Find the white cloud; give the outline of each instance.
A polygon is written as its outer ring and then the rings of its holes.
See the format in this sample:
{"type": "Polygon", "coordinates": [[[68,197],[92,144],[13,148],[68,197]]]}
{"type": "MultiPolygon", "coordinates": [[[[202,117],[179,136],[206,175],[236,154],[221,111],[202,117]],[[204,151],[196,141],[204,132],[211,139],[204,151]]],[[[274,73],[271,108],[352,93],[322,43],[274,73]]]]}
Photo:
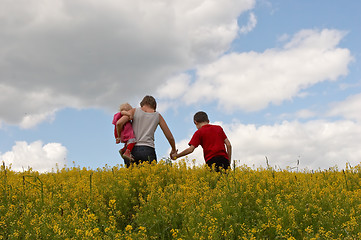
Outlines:
{"type": "Polygon", "coordinates": [[[299,119],[308,119],[316,116],[317,114],[314,112],[308,109],[303,109],[301,110],[296,112],[296,117],[299,119]]]}
{"type": "Polygon", "coordinates": [[[361,106],[361,93],[358,94],[349,96],[346,100],[332,104],[331,109],[327,114],[329,116],[336,116],[341,117],[347,119],[359,121],[361,122],[361,110],[360,112],[361,106]]]}
{"type": "Polygon", "coordinates": [[[255,28],[257,23],[257,19],[254,13],[252,11],[249,16],[249,19],[247,25],[241,27],[240,32],[240,33],[245,34],[251,31],[255,28]]]}
{"type": "MultiPolygon", "coordinates": [[[[266,156],[271,167],[284,169],[288,167],[297,167],[297,161],[299,160],[299,170],[306,169],[326,169],[336,166],[340,169],[345,168],[347,163],[350,163],[352,167],[361,163],[361,151],[359,144],[361,141],[361,125],[351,121],[346,121],[330,122],[318,120],[302,123],[295,121],[291,122],[285,121],[279,124],[255,126],[256,125],[237,123],[230,124],[214,123],[222,126],[232,145],[232,160],[236,160],[237,165],[245,165],[256,168],[261,167],[267,167],[266,156]]],[[[202,148],[198,147],[196,151],[188,156],[189,160],[196,159],[196,165],[204,164],[202,148]]],[[[179,150],[186,148],[190,138],[180,141],[176,144],[179,150]]]]}
{"type": "Polygon", "coordinates": [[[79,107],[81,106],[80,100],[72,96],[62,95],[49,88],[50,89],[37,89],[33,91],[25,89],[16,88],[16,87],[0,83],[0,119],[9,123],[18,123],[23,128],[30,128],[43,121],[52,121],[57,110],[66,106],[79,107]]]}
{"type": "Polygon", "coordinates": [[[316,117],[320,117],[320,113],[315,112],[310,110],[311,109],[301,109],[294,113],[286,113],[279,115],[278,119],[284,119],[282,120],[289,119],[300,119],[298,120],[306,119],[310,119],[316,117]]]}
{"type": "Polygon", "coordinates": [[[218,101],[220,107],[229,111],[241,110],[248,111],[257,111],[265,108],[271,103],[277,105],[286,100],[290,100],[295,97],[302,96],[302,90],[321,82],[326,81],[336,81],[339,77],[344,76],[348,73],[348,65],[353,59],[348,49],[342,48],[338,48],[337,45],[345,34],[337,30],[325,29],[321,31],[313,30],[303,30],[298,33],[280,49],[269,49],[261,53],[252,52],[242,53],[233,53],[225,55],[212,63],[201,66],[197,69],[197,75],[195,81],[189,85],[189,91],[183,96],[182,100],[189,104],[193,104],[201,101],[204,102],[218,101]]]}
{"type": "Polygon", "coordinates": [[[178,75],[177,75],[170,78],[162,85],[158,88],[157,93],[157,97],[158,95],[160,100],[156,110],[160,112],[165,112],[167,109],[172,108],[172,109],[177,111],[175,107],[182,105],[182,102],[178,100],[181,99],[186,93],[189,89],[188,88],[191,80],[191,76],[189,74],[183,73],[178,75]]]}
{"type": "Polygon", "coordinates": [[[24,121],[25,114],[36,116],[38,123],[46,115],[64,107],[73,107],[77,108],[90,107],[116,108],[121,101],[129,101],[154,91],[168,78],[176,73],[185,71],[197,64],[212,62],[226,51],[238,33],[237,16],[255,7],[255,0],[236,0],[214,1],[203,0],[149,1],[145,0],[131,1],[103,0],[105,1],[83,0],[74,1],[66,0],[57,0],[50,2],[46,0],[12,1],[0,0],[1,6],[6,6],[0,9],[1,28],[0,39],[0,97],[6,101],[0,101],[0,119],[5,122],[18,124],[24,121]]]}
{"type": "MultiPolygon", "coordinates": [[[[205,162],[203,154],[203,150],[201,146],[199,146],[190,154],[184,157],[178,158],[180,159],[175,160],[175,162],[178,162],[182,160],[182,159],[186,159],[188,160],[187,164],[191,166],[193,164],[195,164],[197,166],[205,164],[205,162]]],[[[191,139],[192,136],[189,136],[188,139],[185,139],[180,141],[176,143],[176,146],[179,154],[181,152],[190,146],[188,144],[191,139]]],[[[167,152],[170,152],[170,148],[169,151],[167,152]]]]}
{"type": "Polygon", "coordinates": [[[25,129],[29,129],[46,120],[53,121],[55,117],[55,111],[51,112],[49,112],[41,113],[33,115],[28,115],[24,116],[20,124],[19,124],[21,128],[25,129]]]}
{"type": "Polygon", "coordinates": [[[328,122],[319,120],[302,123],[296,121],[292,122],[286,121],[280,124],[259,126],[236,123],[232,125],[226,125],[225,129],[232,144],[234,155],[233,159],[239,160],[240,164],[244,164],[257,167],[262,166],[266,166],[266,156],[269,160],[269,164],[274,167],[276,165],[284,169],[288,166],[295,167],[299,158],[300,162],[299,168],[317,169],[326,169],[336,165],[340,168],[345,168],[347,162],[354,166],[360,163],[361,155],[361,150],[359,146],[361,139],[361,125],[351,121],[328,122]]]}
{"type": "Polygon", "coordinates": [[[158,91],[158,95],[168,99],[172,99],[179,98],[184,95],[187,90],[190,83],[190,75],[186,74],[180,74],[171,78],[161,86],[159,87],[158,91]]]}
{"type": "Polygon", "coordinates": [[[35,171],[43,172],[50,171],[58,166],[61,169],[66,163],[67,149],[59,143],[49,143],[45,145],[40,141],[36,141],[32,143],[28,144],[27,142],[19,141],[12,147],[12,150],[3,154],[0,154],[0,161],[5,163],[9,167],[11,164],[11,169],[15,171],[21,171],[26,170],[30,167],[35,171]]]}
{"type": "Polygon", "coordinates": [[[340,83],[339,88],[339,89],[344,91],[345,90],[346,90],[354,88],[359,88],[361,85],[361,81],[359,81],[355,83],[340,83]]]}

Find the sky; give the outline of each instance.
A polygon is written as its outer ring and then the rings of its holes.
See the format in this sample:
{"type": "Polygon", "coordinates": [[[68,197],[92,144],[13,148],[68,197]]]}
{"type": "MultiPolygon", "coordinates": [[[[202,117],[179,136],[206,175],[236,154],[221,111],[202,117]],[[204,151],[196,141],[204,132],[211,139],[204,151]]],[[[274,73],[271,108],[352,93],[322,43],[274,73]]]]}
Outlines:
{"type": "MultiPolygon", "coordinates": [[[[164,118],[173,134],[179,151],[185,149],[196,128],[193,122],[193,114],[202,110],[208,113],[211,123],[222,126],[232,145],[232,159],[237,166],[245,165],[252,168],[272,166],[276,169],[296,169],[315,170],[359,165],[361,160],[361,71],[360,66],[361,50],[360,1],[312,0],[153,0],[0,0],[0,161],[15,171],[23,171],[31,168],[35,171],[46,172],[67,167],[84,167],[92,169],[117,166],[124,163],[117,151],[123,146],[115,144],[112,120],[121,103],[128,102],[136,108],[145,95],[153,95],[158,102],[157,110],[164,118]]],[[[169,157],[170,147],[160,128],[157,129],[155,142],[158,160],[169,157]]],[[[203,150],[199,147],[186,158],[189,164],[204,165],[203,150]]]]}

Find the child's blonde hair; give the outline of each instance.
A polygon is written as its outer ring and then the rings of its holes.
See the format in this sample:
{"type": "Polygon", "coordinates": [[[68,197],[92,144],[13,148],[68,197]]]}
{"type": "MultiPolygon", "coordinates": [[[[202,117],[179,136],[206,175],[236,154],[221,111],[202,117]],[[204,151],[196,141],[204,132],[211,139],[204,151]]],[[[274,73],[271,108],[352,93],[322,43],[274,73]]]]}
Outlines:
{"type": "Polygon", "coordinates": [[[122,111],[128,111],[132,109],[132,106],[127,102],[122,104],[121,104],[119,108],[120,113],[122,111]]]}

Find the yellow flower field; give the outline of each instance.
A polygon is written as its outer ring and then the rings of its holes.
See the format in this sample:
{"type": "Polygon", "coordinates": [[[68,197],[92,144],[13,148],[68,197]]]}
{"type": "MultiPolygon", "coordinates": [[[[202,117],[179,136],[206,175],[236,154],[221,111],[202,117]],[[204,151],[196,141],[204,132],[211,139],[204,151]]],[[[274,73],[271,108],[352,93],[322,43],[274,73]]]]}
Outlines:
{"type": "Polygon", "coordinates": [[[76,167],[59,169],[51,173],[40,174],[32,171],[15,172],[2,164],[0,174],[0,239],[229,239],[361,239],[361,166],[347,166],[345,170],[332,169],[315,171],[299,171],[267,169],[253,169],[246,166],[238,167],[223,173],[212,172],[205,167],[190,167],[184,161],[174,164],[163,162],[156,164],[147,164],[127,169],[120,166],[110,167],[94,170],[76,167]]]}

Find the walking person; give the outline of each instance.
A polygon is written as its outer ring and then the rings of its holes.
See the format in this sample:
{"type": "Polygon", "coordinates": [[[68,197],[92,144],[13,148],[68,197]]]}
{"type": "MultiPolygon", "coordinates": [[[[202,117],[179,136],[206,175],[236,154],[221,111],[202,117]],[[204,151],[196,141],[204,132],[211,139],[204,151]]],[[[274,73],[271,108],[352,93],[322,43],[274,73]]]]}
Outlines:
{"type": "Polygon", "coordinates": [[[121,129],[124,124],[131,119],[132,121],[132,125],[136,139],[136,143],[131,153],[135,163],[138,164],[142,162],[148,162],[157,161],[156,151],[155,150],[154,135],[156,130],[159,125],[162,130],[164,135],[168,141],[171,147],[171,151],[170,156],[176,152],[175,140],[166,122],[160,113],[156,111],[157,104],[155,98],[151,96],[147,95],[143,99],[140,103],[140,107],[129,110],[127,115],[122,116],[117,122],[117,128],[121,129]]]}
{"type": "Polygon", "coordinates": [[[226,169],[230,168],[232,149],[231,143],[224,132],[221,126],[209,124],[208,115],[204,112],[200,111],[195,114],[193,119],[197,129],[198,129],[194,134],[189,143],[189,147],[183,151],[179,153],[175,153],[170,156],[174,160],[177,158],[187,155],[193,152],[195,148],[201,145],[203,149],[204,157],[206,163],[211,169],[214,164],[215,171],[220,171],[220,168],[226,169]]]}

